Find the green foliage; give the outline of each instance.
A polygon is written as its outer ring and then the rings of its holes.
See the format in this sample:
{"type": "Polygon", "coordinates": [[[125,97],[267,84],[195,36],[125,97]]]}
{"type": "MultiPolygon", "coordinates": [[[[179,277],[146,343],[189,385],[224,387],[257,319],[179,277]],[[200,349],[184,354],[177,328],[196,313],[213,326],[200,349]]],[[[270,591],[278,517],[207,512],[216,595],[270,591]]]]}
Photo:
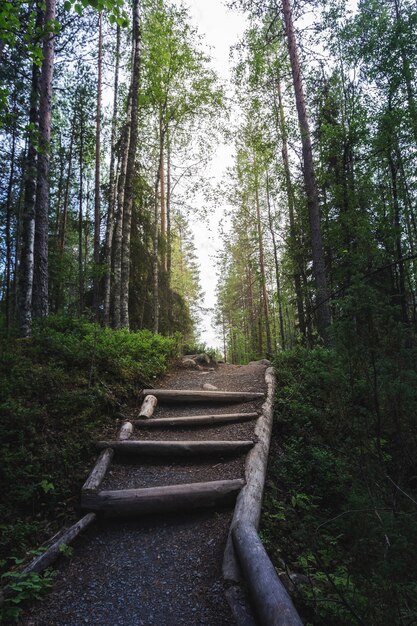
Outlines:
{"type": "Polygon", "coordinates": [[[263,537],[274,560],[279,567],[283,560],[291,570],[308,576],[311,583],[298,587],[296,597],[299,610],[308,623],[320,625],[376,624],[387,625],[413,623],[417,615],[417,605],[413,591],[417,584],[413,555],[416,549],[417,523],[415,515],[417,455],[415,433],[415,417],[417,410],[417,396],[414,383],[409,387],[407,382],[415,381],[417,374],[415,350],[406,347],[393,354],[381,340],[377,350],[366,347],[357,338],[342,347],[339,342],[343,334],[338,328],[337,350],[328,351],[320,348],[313,350],[299,349],[279,355],[276,360],[277,380],[276,415],[262,528],[263,537]],[[374,369],[377,373],[377,382],[374,388],[374,369]]]}
{"type": "Polygon", "coordinates": [[[45,524],[52,519],[56,525],[63,524],[63,518],[70,515],[93,454],[92,441],[105,429],[114,428],[114,422],[111,417],[121,404],[135,394],[152,379],[164,372],[171,358],[176,355],[178,338],[169,339],[144,331],[130,333],[126,330],[112,331],[86,321],[53,316],[48,321],[34,325],[33,339],[4,341],[0,355],[0,454],[2,461],[0,468],[0,489],[2,493],[0,508],[1,529],[0,556],[7,557],[13,547],[14,554],[22,555],[29,545],[37,545],[43,540],[45,524]]]}
{"type": "Polygon", "coordinates": [[[6,597],[0,615],[0,623],[5,625],[17,622],[23,609],[24,605],[40,598],[52,585],[54,573],[52,570],[48,569],[40,574],[32,572],[22,576],[19,572],[15,571],[7,572],[1,577],[3,583],[7,584],[12,593],[6,597]]]}

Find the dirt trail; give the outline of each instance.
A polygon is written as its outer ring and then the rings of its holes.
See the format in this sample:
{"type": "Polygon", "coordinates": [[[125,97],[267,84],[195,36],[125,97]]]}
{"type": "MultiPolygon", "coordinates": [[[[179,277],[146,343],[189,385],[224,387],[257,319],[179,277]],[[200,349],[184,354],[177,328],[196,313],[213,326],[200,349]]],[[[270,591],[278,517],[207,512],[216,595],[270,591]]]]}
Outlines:
{"type": "MultiPolygon", "coordinates": [[[[80,626],[84,624],[107,626],[159,626],[194,625],[221,626],[235,623],[225,599],[221,568],[224,548],[233,511],[230,507],[223,510],[153,516],[135,520],[100,520],[75,542],[73,558],[60,564],[54,586],[50,594],[26,613],[21,623],[25,626],[80,626]]],[[[114,462],[101,488],[112,489],[143,487],[244,477],[244,455],[230,458],[211,457],[185,460],[151,459],[125,463],[114,462]]],[[[209,383],[225,391],[265,391],[265,366],[257,363],[245,366],[218,365],[214,371],[174,370],[159,383],[159,387],[177,389],[200,389],[203,383],[209,383]]],[[[252,439],[255,421],[185,429],[135,430],[132,439],[213,439],[252,439]]],[[[153,417],[231,413],[259,411],[263,403],[259,401],[240,404],[208,406],[200,405],[159,405],[153,417]]]]}

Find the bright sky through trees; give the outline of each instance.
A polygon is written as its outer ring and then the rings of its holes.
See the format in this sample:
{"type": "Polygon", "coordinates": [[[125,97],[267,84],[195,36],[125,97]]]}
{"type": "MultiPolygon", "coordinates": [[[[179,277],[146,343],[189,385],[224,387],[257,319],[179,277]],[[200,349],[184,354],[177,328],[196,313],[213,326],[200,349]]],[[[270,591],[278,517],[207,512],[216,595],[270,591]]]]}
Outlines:
{"type": "MultiPolygon", "coordinates": [[[[230,47],[237,43],[242,36],[246,25],[246,18],[242,13],[229,11],[224,4],[223,0],[191,0],[188,4],[192,20],[208,46],[213,66],[223,81],[227,81],[226,90],[230,91],[231,64],[229,59],[230,47]]],[[[203,304],[205,308],[211,308],[215,306],[216,273],[215,260],[216,254],[220,247],[218,228],[224,217],[226,206],[226,199],[223,203],[218,205],[215,211],[208,216],[209,224],[209,233],[207,227],[207,223],[197,219],[190,221],[195,238],[196,247],[198,251],[201,270],[201,283],[205,296],[203,304]]],[[[220,182],[226,168],[233,164],[234,145],[219,144],[215,151],[210,170],[206,172],[206,176],[212,176],[215,182],[220,182]]],[[[217,336],[217,332],[212,325],[212,312],[205,313],[199,329],[201,333],[201,340],[212,346],[221,346],[220,342],[217,336]]]]}

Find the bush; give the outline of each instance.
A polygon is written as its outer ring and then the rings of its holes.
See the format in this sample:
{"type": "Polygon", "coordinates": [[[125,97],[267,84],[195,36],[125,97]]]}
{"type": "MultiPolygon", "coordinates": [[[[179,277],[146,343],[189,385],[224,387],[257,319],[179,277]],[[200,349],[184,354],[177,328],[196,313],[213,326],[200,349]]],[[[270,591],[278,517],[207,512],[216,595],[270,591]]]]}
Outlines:
{"type": "Polygon", "coordinates": [[[297,604],[306,621],[313,625],[343,626],[354,624],[387,625],[413,623],[417,615],[417,576],[413,556],[417,547],[417,520],[415,514],[417,497],[416,470],[417,448],[415,435],[409,436],[413,429],[417,406],[415,387],[404,391],[406,381],[415,380],[417,361],[409,354],[400,369],[396,364],[401,355],[357,353],[357,361],[341,351],[318,349],[313,350],[299,349],[279,355],[276,360],[277,384],[276,410],[262,525],[263,537],[277,566],[282,568],[282,560],[292,571],[306,574],[312,583],[297,588],[297,604]]]}
{"type": "Polygon", "coordinates": [[[73,516],[80,490],[94,454],[92,443],[104,430],[114,428],[114,413],[120,410],[120,404],[135,396],[150,380],[164,373],[170,361],[177,353],[177,339],[170,339],[144,331],[130,333],[125,330],[114,331],[85,321],[59,317],[52,317],[35,325],[32,339],[3,341],[0,360],[0,488],[2,496],[0,506],[1,527],[0,558],[5,559],[4,568],[8,568],[10,552],[21,557],[29,547],[39,545],[55,526],[60,526],[73,516]]]}

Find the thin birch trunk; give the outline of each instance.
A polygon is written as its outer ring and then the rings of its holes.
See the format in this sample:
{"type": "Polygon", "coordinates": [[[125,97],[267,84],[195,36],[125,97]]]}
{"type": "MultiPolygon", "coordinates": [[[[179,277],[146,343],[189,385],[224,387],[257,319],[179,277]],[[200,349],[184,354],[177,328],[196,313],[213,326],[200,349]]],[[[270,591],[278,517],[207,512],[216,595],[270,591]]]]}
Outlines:
{"type": "Polygon", "coordinates": [[[283,317],[282,302],[282,296],[280,278],[279,265],[276,241],[275,232],[273,226],[273,222],[271,209],[269,185],[269,177],[267,173],[266,185],[267,201],[268,211],[269,225],[273,246],[275,267],[278,307],[278,311],[280,328],[281,346],[284,351],[286,348],[285,333],[283,317]]]}
{"type": "MultiPolygon", "coordinates": [[[[25,180],[24,184],[22,226],[21,249],[21,254],[19,272],[19,310],[20,332],[23,337],[31,336],[32,318],[32,303],[34,260],[35,221],[36,182],[37,162],[37,154],[32,130],[29,136],[25,168],[25,180]]],[[[32,70],[29,123],[32,128],[36,128],[38,123],[39,78],[40,74],[38,66],[33,63],[32,70]]],[[[41,21],[42,13],[38,11],[36,27],[41,27],[41,21]]]]}
{"type": "Polygon", "coordinates": [[[84,139],[83,132],[84,134],[83,121],[84,121],[83,114],[81,114],[80,123],[80,143],[79,166],[79,208],[78,231],[78,254],[79,302],[79,316],[82,317],[84,305],[83,303],[84,297],[84,283],[83,260],[83,184],[83,177],[84,139]]]}
{"type": "MultiPolygon", "coordinates": [[[[43,43],[43,57],[40,81],[39,119],[39,150],[37,166],[37,183],[35,213],[35,241],[33,291],[33,313],[35,317],[46,317],[48,313],[48,247],[49,225],[49,172],[51,125],[52,86],[54,63],[54,42],[55,36],[52,32],[48,32],[43,43]]],[[[56,6],[56,0],[45,0],[44,27],[50,29],[55,20],[56,6]]]]}
{"type": "Polygon", "coordinates": [[[166,141],[167,157],[167,173],[166,196],[166,244],[167,248],[166,265],[167,277],[168,299],[168,313],[169,329],[171,330],[173,321],[172,306],[171,278],[172,270],[172,253],[171,230],[171,151],[169,129],[167,129],[166,141]]]}
{"type": "Polygon", "coordinates": [[[117,207],[116,218],[113,237],[114,262],[113,273],[113,287],[112,291],[113,299],[113,327],[117,329],[121,328],[121,286],[122,264],[122,248],[123,226],[124,200],[126,175],[127,159],[130,141],[130,123],[131,99],[129,94],[127,113],[127,122],[124,129],[121,144],[121,154],[120,169],[117,186],[117,207]]]}
{"type": "Polygon", "coordinates": [[[160,128],[159,164],[158,164],[154,190],[155,195],[154,206],[154,225],[153,258],[153,331],[158,334],[159,326],[159,310],[160,306],[159,299],[159,266],[158,262],[159,250],[159,215],[160,199],[159,195],[160,185],[160,176],[162,168],[164,140],[162,128],[160,128]]]}
{"type": "Polygon", "coordinates": [[[259,251],[259,260],[262,285],[262,308],[265,321],[266,339],[266,351],[270,354],[272,350],[272,346],[269,315],[268,304],[268,296],[266,284],[266,277],[264,256],[263,239],[260,210],[259,189],[258,180],[256,180],[255,185],[256,212],[257,220],[258,241],[259,251]]]}
{"type": "Polygon", "coordinates": [[[12,256],[12,236],[11,232],[12,210],[12,204],[13,188],[15,176],[15,164],[16,142],[16,122],[13,126],[12,135],[12,142],[10,160],[10,169],[6,200],[6,269],[5,284],[6,328],[8,334],[10,332],[11,322],[11,278],[12,256]]]}

